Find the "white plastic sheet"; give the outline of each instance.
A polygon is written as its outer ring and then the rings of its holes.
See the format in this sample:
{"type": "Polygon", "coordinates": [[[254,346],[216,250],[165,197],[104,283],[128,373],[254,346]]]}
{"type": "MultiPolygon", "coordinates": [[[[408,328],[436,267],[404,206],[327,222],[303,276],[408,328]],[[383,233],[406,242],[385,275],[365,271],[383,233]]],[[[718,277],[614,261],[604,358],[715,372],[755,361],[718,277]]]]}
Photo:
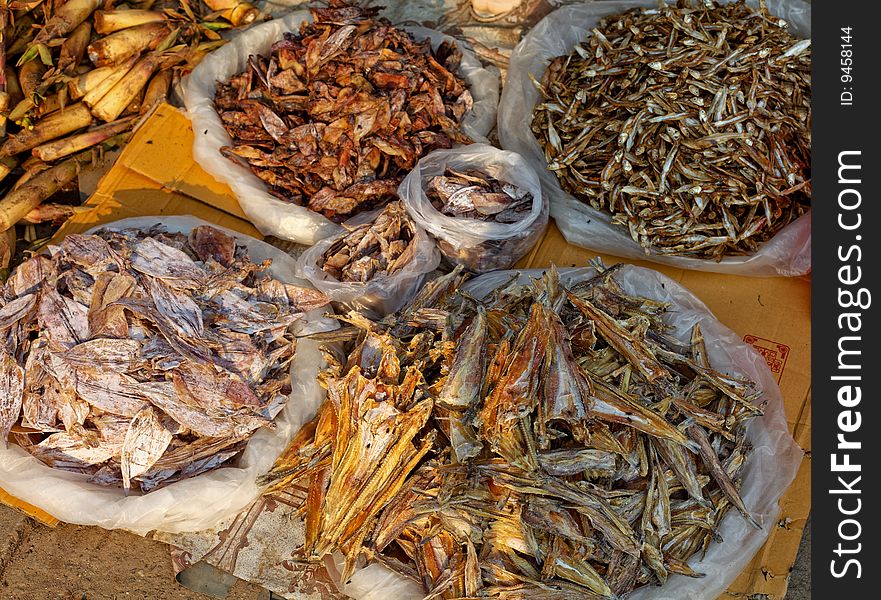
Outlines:
{"type": "MultiPolygon", "coordinates": [[[[317,374],[325,365],[317,343],[307,339],[299,339],[295,356],[291,364],[292,390],[287,404],[275,419],[276,431],[261,429],[251,437],[245,449],[233,464],[167,486],[144,495],[137,494],[125,495],[122,489],[88,483],[85,475],[50,468],[16,445],[0,445],[0,487],[17,498],[40,508],[64,522],[83,525],[96,525],[108,529],[125,529],[143,535],[155,530],[173,533],[203,530],[235,515],[257,498],[261,491],[255,483],[257,476],[268,471],[295,433],[316,414],[325,394],[317,382],[317,374]]],[[[308,286],[308,282],[295,278],[295,262],[283,252],[260,241],[192,217],[169,217],[165,216],[124,219],[95,229],[149,228],[160,223],[167,231],[187,233],[197,225],[211,225],[233,236],[248,248],[251,259],[255,262],[271,259],[270,275],[283,282],[308,286]]],[[[312,310],[295,323],[293,330],[297,336],[337,328],[335,322],[323,316],[330,308],[325,307],[312,310]]]]}
{"type": "Polygon", "coordinates": [[[440,252],[454,264],[460,264],[477,273],[510,268],[530,250],[545,230],[548,220],[548,201],[543,197],[539,177],[520,155],[483,144],[476,144],[450,150],[438,150],[422,158],[400,186],[398,193],[412,218],[438,240],[440,252]],[[425,185],[435,176],[443,175],[447,168],[462,170],[475,169],[502,182],[512,184],[532,195],[533,201],[531,209],[519,222],[508,224],[482,221],[477,219],[449,217],[435,209],[425,192],[425,185]]]}
{"type": "MultiPolygon", "coordinates": [[[[732,331],[719,322],[701,301],[680,284],[654,270],[628,265],[616,273],[616,280],[627,293],[667,302],[671,305],[664,321],[673,328],[670,334],[684,344],[689,344],[692,326],[699,323],[706,342],[710,362],[714,368],[726,374],[747,377],[755,381],[767,403],[763,416],[751,420],[746,436],[754,448],[745,465],[741,494],[748,509],[762,526],[760,530],[747,523],[737,511],[729,511],[718,530],[724,542],[712,542],[704,559],[698,553],[688,563],[696,571],[705,573],[707,577],[696,579],[673,574],[662,587],[648,586],[626,595],[626,600],[716,600],[743,570],[767,538],[779,512],[779,499],[795,477],[803,454],[789,432],[781,393],[764,359],[732,331]]],[[[398,600],[417,600],[424,595],[418,585],[373,563],[366,569],[357,572],[341,590],[355,599],[394,598],[398,600]]],[[[498,271],[486,274],[466,283],[462,288],[478,299],[518,275],[521,283],[540,276],[542,270],[498,271]]],[[[596,272],[591,268],[560,269],[561,283],[568,286],[591,278],[596,272]]]]}
{"type": "MultiPolygon", "coordinates": [[[[795,276],[810,272],[811,215],[810,211],[783,229],[751,255],[725,257],[721,262],[691,257],[666,256],[653,252],[648,255],[630,236],[626,228],[612,225],[610,215],[581,202],[562,189],[555,175],[548,170],[545,156],[530,128],[533,108],[539,100],[539,94],[529,75],[540,81],[551,58],[570,53],[578,42],[584,41],[602,17],[638,7],[657,7],[657,0],[614,0],[565,6],[553,12],[536,25],[518,45],[512,53],[498,113],[498,131],[502,147],[520,153],[539,174],[545,194],[550,198],[551,214],[566,240],[572,244],[621,257],[647,260],[688,269],[754,276],[795,276]]],[[[806,38],[811,36],[811,6],[802,0],[767,0],[768,10],[788,21],[794,35],[806,38]]],[[[757,6],[758,0],[750,0],[747,4],[757,6]]]]}
{"type": "MultiPolygon", "coordinates": [[[[353,282],[342,282],[327,274],[318,264],[319,259],[339,238],[348,235],[347,231],[321,241],[305,251],[297,261],[297,275],[309,281],[314,287],[323,292],[334,301],[345,305],[350,308],[359,308],[367,310],[370,316],[379,318],[396,311],[414,298],[426,276],[437,268],[440,262],[440,255],[434,241],[418,224],[414,224],[414,238],[412,243],[416,245],[414,258],[404,267],[390,275],[383,273],[377,275],[367,283],[353,282]]],[[[382,209],[377,209],[354,217],[345,223],[349,226],[356,226],[373,221],[382,209]]]]}
{"type": "MultiPolygon", "coordinates": [[[[308,11],[294,11],[282,17],[248,29],[206,57],[184,82],[183,97],[194,131],[193,156],[203,169],[220,181],[230,186],[249,220],[265,235],[271,235],[309,245],[341,231],[341,227],[320,214],[303,207],[283,201],[269,193],[264,183],[245,165],[234,162],[220,154],[220,147],[233,145],[214,107],[215,85],[217,81],[225,81],[246,68],[249,55],[267,54],[273,43],[281,39],[286,31],[298,31],[301,23],[312,19],[308,11]]],[[[459,71],[474,99],[474,105],[463,118],[461,129],[474,140],[483,141],[495,124],[499,93],[499,76],[496,70],[485,68],[465,43],[455,41],[463,56],[459,71]]],[[[429,39],[436,49],[442,42],[453,38],[432,30],[420,27],[404,27],[417,39],[429,39]]]]}

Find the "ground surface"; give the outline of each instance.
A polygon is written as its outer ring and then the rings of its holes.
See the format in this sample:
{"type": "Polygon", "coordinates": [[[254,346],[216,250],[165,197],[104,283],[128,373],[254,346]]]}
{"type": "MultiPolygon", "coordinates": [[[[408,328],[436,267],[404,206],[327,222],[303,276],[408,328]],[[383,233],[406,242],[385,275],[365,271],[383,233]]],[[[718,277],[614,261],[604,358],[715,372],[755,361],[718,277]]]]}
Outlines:
{"type": "MultiPolygon", "coordinates": [[[[0,600],[210,600],[210,596],[193,592],[179,585],[174,578],[169,554],[165,545],[122,532],[110,532],[99,528],[61,525],[53,529],[37,523],[13,509],[0,505],[0,600]]],[[[810,560],[810,534],[808,529],[792,577],[786,600],[810,600],[809,564],[810,560]]],[[[229,592],[226,600],[265,600],[269,597],[259,587],[240,581],[229,592]]]]}
{"type": "MultiPolygon", "coordinates": [[[[167,546],[128,533],[107,531],[99,528],[60,525],[56,528],[48,528],[5,506],[0,506],[0,600],[211,600],[208,596],[190,591],[178,584],[174,578],[167,546]]],[[[260,588],[240,581],[230,591],[227,600],[260,600],[260,588]]]]}

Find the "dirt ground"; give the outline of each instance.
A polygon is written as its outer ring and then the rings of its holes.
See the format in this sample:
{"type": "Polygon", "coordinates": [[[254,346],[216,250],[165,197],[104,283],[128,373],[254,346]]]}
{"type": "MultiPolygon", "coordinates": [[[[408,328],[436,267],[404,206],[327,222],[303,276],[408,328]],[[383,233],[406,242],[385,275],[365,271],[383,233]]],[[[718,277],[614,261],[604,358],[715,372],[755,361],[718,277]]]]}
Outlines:
{"type": "MultiPolygon", "coordinates": [[[[0,505],[0,600],[212,600],[209,596],[191,591],[177,583],[174,577],[167,546],[128,533],[107,531],[99,528],[66,525],[50,528],[36,522],[13,509],[0,505]]],[[[792,574],[789,592],[785,600],[810,600],[810,535],[808,530],[792,574]]],[[[228,593],[227,600],[269,600],[269,594],[257,586],[239,580],[228,593]]]]}
{"type": "MultiPolygon", "coordinates": [[[[99,528],[66,525],[50,528],[36,522],[13,509],[0,505],[0,600],[211,600],[210,596],[193,592],[178,584],[174,578],[169,553],[166,545],[123,532],[111,532],[99,528]]],[[[229,592],[227,600],[267,600],[269,595],[256,586],[240,581],[229,592]]]]}

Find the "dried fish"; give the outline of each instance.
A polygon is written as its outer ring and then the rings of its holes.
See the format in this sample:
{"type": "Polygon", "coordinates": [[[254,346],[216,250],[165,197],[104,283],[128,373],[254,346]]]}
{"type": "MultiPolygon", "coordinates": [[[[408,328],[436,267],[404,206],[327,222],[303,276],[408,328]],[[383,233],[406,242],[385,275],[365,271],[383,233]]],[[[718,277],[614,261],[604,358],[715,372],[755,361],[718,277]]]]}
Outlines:
{"type": "Polygon", "coordinates": [[[329,247],[319,259],[318,267],[338,281],[365,283],[380,275],[391,275],[403,268],[415,258],[416,247],[414,225],[400,201],[389,203],[373,220],[361,225],[351,227],[348,234],[342,236],[329,247]]]}
{"type": "MultiPolygon", "coordinates": [[[[533,198],[531,193],[511,184],[500,181],[476,170],[457,171],[448,167],[443,175],[433,177],[425,183],[425,195],[433,207],[443,216],[458,219],[472,219],[512,226],[532,217],[533,198]]],[[[529,243],[537,234],[537,228],[543,229],[543,220],[539,219],[533,227],[495,239],[486,239],[468,244],[456,243],[458,239],[448,239],[443,235],[436,236],[439,251],[454,264],[462,264],[476,272],[483,272],[509,266],[530,247],[529,243]]],[[[462,221],[464,231],[468,230],[467,221],[462,221]]]]}
{"type": "Polygon", "coordinates": [[[701,577],[685,563],[708,542],[730,505],[753,521],[738,492],[738,473],[745,457],[745,424],[756,412],[745,407],[756,397],[755,384],[729,376],[729,387],[710,382],[721,377],[710,365],[699,328],[694,328],[691,348],[671,339],[663,303],[626,294],[614,277],[618,269],[598,266],[598,276],[567,289],[553,268],[527,285],[510,281],[482,300],[460,293],[461,269],[428,284],[410,305],[377,323],[354,311],[342,317],[354,330],[334,340],[347,344],[346,360],[333,359],[321,378],[329,397],[314,420],[301,430],[264,479],[270,490],[307,488],[305,545],[296,552],[316,563],[335,550],[345,555],[344,580],[364,561],[394,559],[403,571],[416,573],[427,598],[616,598],[648,583],[662,584],[671,573],[701,577]],[[700,407],[678,401],[701,389],[700,407]],[[723,418],[735,406],[743,420],[723,418]]]}
{"type": "Polygon", "coordinates": [[[310,310],[329,303],[321,293],[278,281],[263,272],[270,264],[252,264],[245,247],[228,234],[209,226],[200,226],[187,235],[164,232],[161,227],[71,236],[19,266],[0,291],[0,329],[6,343],[0,345],[0,431],[5,437],[15,424],[28,428],[28,436],[13,436],[25,450],[52,467],[90,474],[92,482],[145,492],[217,467],[238,455],[251,435],[261,428],[274,428],[273,419],[284,406],[291,390],[290,366],[297,344],[288,327],[310,310]]]}
{"type": "Polygon", "coordinates": [[[531,127],[563,189],[590,206],[611,215],[611,223],[627,229],[631,237],[648,251],[718,260],[726,256],[752,253],[807,210],[811,202],[811,57],[809,40],[798,41],[761,3],[757,10],[742,1],[720,4],[711,0],[688,0],[652,8],[638,8],[603,18],[587,40],[577,45],[572,53],[552,59],[538,87],[543,99],[535,108],[531,127]]]}
{"type": "Polygon", "coordinates": [[[444,215],[510,224],[515,223],[526,217],[532,207],[533,199],[530,193],[511,184],[501,182],[476,170],[469,170],[461,172],[448,168],[444,174],[434,177],[427,182],[426,194],[434,207],[444,215]]]}
{"type": "Polygon", "coordinates": [[[418,158],[434,149],[451,147],[453,143],[470,143],[470,139],[459,131],[459,123],[474,101],[456,72],[462,53],[446,42],[434,52],[427,41],[417,42],[407,32],[376,16],[380,9],[354,6],[335,0],[326,8],[312,8],[312,19],[274,44],[268,57],[251,56],[247,70],[216,86],[215,107],[234,144],[221,150],[230,159],[246,162],[274,196],[308,208],[338,222],[391,200],[403,176],[414,167],[418,158]]]}

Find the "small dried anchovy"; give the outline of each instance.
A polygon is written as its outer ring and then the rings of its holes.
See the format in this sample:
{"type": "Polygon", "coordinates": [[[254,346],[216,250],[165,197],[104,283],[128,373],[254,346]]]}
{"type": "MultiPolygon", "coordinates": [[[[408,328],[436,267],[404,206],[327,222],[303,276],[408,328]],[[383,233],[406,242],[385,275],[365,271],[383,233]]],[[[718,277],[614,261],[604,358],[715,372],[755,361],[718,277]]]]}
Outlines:
{"type": "Polygon", "coordinates": [[[555,58],[550,64],[539,87],[544,99],[535,109],[531,128],[543,146],[548,164],[566,191],[595,208],[611,214],[613,223],[627,228],[634,241],[659,253],[720,260],[726,255],[749,254],[806,211],[811,201],[810,163],[811,141],[811,40],[799,40],[786,31],[786,22],[769,14],[762,0],[757,12],[741,1],[719,6],[709,0],[650,9],[636,9],[602,19],[589,38],[568,55],[555,58]]]}
{"type": "Polygon", "coordinates": [[[391,275],[403,268],[414,258],[416,250],[414,224],[399,200],[387,205],[376,217],[373,221],[351,228],[350,232],[332,244],[319,260],[319,267],[326,273],[341,282],[354,282],[365,283],[382,274],[391,275]]]}
{"type": "Polygon", "coordinates": [[[443,175],[433,177],[427,184],[426,194],[435,209],[447,216],[474,219],[509,224],[518,222],[528,215],[532,205],[533,199],[531,194],[509,183],[503,183],[476,170],[471,170],[459,172],[448,168],[443,175]]]}
{"type": "Polygon", "coordinates": [[[263,273],[270,263],[254,264],[236,239],[208,225],[194,228],[189,236],[155,230],[104,231],[96,235],[72,235],[16,268],[0,292],[0,434],[5,441],[12,430],[13,441],[50,467],[91,475],[91,482],[147,491],[214,469],[236,457],[257,429],[274,427],[273,419],[283,408],[291,391],[290,366],[297,345],[288,327],[310,310],[328,303],[326,296],[314,290],[286,284],[263,273]]]}
{"type": "Polygon", "coordinates": [[[334,1],[329,8],[312,8],[313,23],[304,23],[298,33],[288,33],[272,47],[269,57],[250,57],[248,70],[216,85],[215,106],[234,145],[221,150],[226,157],[245,160],[274,196],[308,208],[338,222],[392,199],[403,176],[414,167],[418,159],[432,150],[472,141],[459,130],[460,121],[473,104],[472,96],[455,72],[462,57],[454,45],[444,44],[435,52],[428,41],[417,42],[406,32],[375,16],[380,9],[355,7],[334,1]]]}
{"type": "Polygon", "coordinates": [[[614,600],[643,585],[663,584],[671,574],[700,577],[686,562],[715,540],[722,518],[733,509],[755,524],[738,490],[751,449],[746,438],[747,425],[760,412],[755,382],[719,372],[711,363],[699,324],[692,328],[690,346],[671,338],[664,314],[669,306],[654,299],[630,295],[618,284],[614,267],[568,288],[551,267],[540,280],[503,286],[482,300],[457,293],[464,281],[460,268],[427,284],[411,305],[377,323],[352,312],[344,319],[358,330],[343,361],[333,360],[321,378],[329,393],[316,418],[301,431],[263,480],[273,490],[307,489],[304,546],[296,552],[310,563],[334,552],[344,553],[343,582],[363,563],[378,560],[419,582],[428,598],[567,599],[614,600]]]}

